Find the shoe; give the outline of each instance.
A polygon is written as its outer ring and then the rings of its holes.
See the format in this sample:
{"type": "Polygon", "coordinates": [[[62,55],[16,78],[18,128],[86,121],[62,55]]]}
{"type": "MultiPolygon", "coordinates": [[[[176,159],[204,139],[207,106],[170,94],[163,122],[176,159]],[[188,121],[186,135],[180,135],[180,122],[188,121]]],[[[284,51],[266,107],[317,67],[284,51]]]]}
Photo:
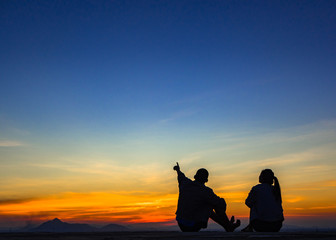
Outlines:
{"type": "Polygon", "coordinates": [[[226,231],[231,232],[232,232],[241,225],[241,221],[238,219],[235,223],[235,218],[233,215],[230,220],[230,226],[228,230],[226,231]]]}
{"type": "Polygon", "coordinates": [[[233,231],[241,225],[241,221],[238,219],[235,223],[231,224],[233,225],[233,231]]]}

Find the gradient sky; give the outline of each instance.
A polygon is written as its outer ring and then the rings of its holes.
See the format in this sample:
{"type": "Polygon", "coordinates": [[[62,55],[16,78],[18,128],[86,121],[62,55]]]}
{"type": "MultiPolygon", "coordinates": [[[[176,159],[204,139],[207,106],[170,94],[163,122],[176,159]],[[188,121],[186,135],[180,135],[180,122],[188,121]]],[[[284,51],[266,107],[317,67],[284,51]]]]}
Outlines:
{"type": "Polygon", "coordinates": [[[26,221],[44,221],[56,217],[69,222],[132,223],[159,222],[163,225],[173,224],[178,192],[175,172],[171,169],[177,161],[187,176],[192,177],[198,168],[205,167],[210,171],[209,186],[227,201],[229,214],[247,218],[249,211],[244,202],[251,187],[257,183],[259,172],[265,168],[272,168],[279,179],[282,188],[286,223],[291,225],[333,227],[336,220],[336,23],[336,1],[150,1],[25,1],[13,0],[0,3],[0,217],[0,227],[24,225],[26,221]]]}

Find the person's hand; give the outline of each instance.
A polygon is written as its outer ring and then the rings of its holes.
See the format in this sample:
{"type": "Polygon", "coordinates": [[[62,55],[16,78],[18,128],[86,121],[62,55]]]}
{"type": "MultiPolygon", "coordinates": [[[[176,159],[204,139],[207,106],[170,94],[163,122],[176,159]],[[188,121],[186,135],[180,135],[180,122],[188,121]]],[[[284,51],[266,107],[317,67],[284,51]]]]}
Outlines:
{"type": "Polygon", "coordinates": [[[178,162],[176,162],[176,167],[175,165],[173,169],[176,171],[180,171],[180,168],[178,162]]]}

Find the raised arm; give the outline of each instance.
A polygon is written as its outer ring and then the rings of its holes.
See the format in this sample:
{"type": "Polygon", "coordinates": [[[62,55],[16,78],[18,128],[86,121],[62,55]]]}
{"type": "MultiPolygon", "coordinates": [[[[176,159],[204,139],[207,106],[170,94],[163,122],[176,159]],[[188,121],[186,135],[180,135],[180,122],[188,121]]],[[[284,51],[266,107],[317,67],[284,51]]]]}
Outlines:
{"type": "Polygon", "coordinates": [[[182,171],[181,173],[180,167],[177,161],[176,164],[173,168],[177,173],[178,178],[178,182],[180,183],[185,180],[187,180],[187,178],[186,178],[184,173],[182,171]]]}
{"type": "Polygon", "coordinates": [[[176,165],[172,168],[176,171],[177,171],[178,174],[180,172],[180,168],[178,162],[176,162],[176,165]]]}

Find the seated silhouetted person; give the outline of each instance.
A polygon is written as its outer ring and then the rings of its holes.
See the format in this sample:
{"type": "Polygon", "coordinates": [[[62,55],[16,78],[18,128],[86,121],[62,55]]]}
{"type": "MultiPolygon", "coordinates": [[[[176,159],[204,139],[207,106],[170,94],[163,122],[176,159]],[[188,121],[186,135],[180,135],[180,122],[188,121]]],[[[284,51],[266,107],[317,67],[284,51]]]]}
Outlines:
{"type": "Polygon", "coordinates": [[[259,178],[260,183],[252,188],[245,202],[250,209],[250,224],[245,228],[241,231],[252,231],[254,230],[260,232],[277,232],[281,229],[284,218],[283,213],[281,193],[280,186],[278,180],[271,169],[266,169],[261,171],[259,178]]]}
{"type": "Polygon", "coordinates": [[[212,219],[223,227],[226,231],[231,232],[241,224],[239,219],[235,224],[233,215],[230,221],[226,214],[226,203],[224,199],[217,196],[210,187],[205,186],[205,184],[208,180],[208,171],[205,169],[199,169],[194,177],[195,180],[193,181],[186,177],[180,170],[178,163],[174,168],[178,175],[179,191],[179,196],[176,214],[176,219],[182,232],[198,232],[203,228],[207,228],[209,218],[212,219]]]}

